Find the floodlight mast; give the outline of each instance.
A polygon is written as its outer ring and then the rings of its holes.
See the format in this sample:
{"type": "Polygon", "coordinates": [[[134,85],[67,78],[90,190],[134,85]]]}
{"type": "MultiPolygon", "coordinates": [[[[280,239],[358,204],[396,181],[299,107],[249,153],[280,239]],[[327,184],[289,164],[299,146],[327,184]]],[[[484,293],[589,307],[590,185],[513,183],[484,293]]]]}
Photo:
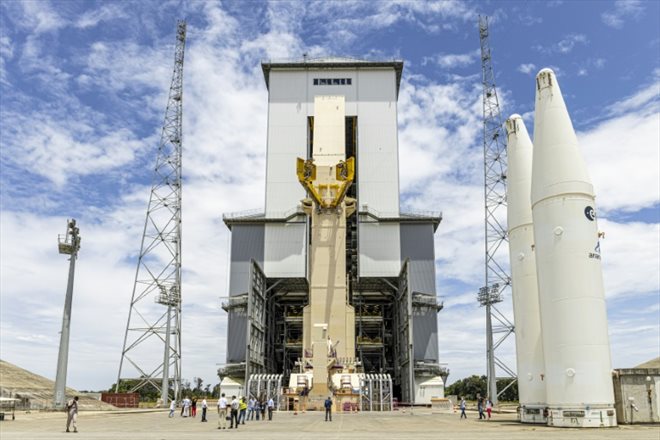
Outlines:
{"type": "Polygon", "coordinates": [[[494,405],[498,403],[498,397],[506,388],[502,389],[498,395],[495,369],[496,365],[510,376],[515,377],[515,373],[501,360],[496,356],[495,351],[506,338],[514,332],[514,326],[508,318],[497,309],[496,304],[502,301],[503,292],[511,286],[511,279],[504,265],[507,257],[503,244],[507,241],[506,212],[506,177],[507,169],[506,140],[495,83],[489,43],[488,17],[479,15],[479,28],[482,68],[483,106],[484,193],[485,207],[485,286],[481,288],[477,296],[479,303],[486,308],[487,356],[487,369],[488,393],[494,405]],[[501,333],[500,338],[494,342],[494,333],[501,333]],[[497,325],[493,328],[493,319],[497,325]]]}
{"type": "Polygon", "coordinates": [[[76,219],[67,220],[67,230],[64,237],[58,235],[58,248],[60,254],[70,255],[67,288],[66,292],[59,351],[53,405],[55,409],[63,409],[66,403],[66,383],[68,360],[69,344],[70,326],[75,265],[80,245],[79,229],[76,225],[76,219]]]}
{"type": "Polygon", "coordinates": [[[127,382],[129,391],[134,392],[144,387],[149,387],[161,393],[161,400],[165,405],[170,399],[178,400],[181,387],[181,251],[182,127],[183,68],[186,33],[186,21],[178,21],[177,26],[174,69],[157,156],[152,187],[145,222],[120,363],[115,392],[119,392],[121,382],[127,382]],[[153,354],[163,348],[162,362],[154,360],[153,354]],[[124,361],[132,370],[133,376],[123,371],[124,361]],[[165,311],[153,303],[166,307],[165,311]],[[174,393],[170,396],[170,384],[174,393]],[[152,301],[145,301],[149,297],[152,301]]]}

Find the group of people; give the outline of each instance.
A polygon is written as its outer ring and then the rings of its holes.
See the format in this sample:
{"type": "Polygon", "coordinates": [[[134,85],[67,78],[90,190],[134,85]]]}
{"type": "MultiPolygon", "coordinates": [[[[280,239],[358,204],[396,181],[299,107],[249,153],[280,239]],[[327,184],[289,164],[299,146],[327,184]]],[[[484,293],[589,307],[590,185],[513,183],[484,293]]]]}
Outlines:
{"type": "MultiPolygon", "coordinates": [[[[477,396],[477,407],[479,415],[479,420],[486,419],[491,420],[493,404],[489,397],[485,398],[479,394],[477,396]],[[486,411],[487,417],[484,413],[484,409],[486,411]]],[[[461,412],[460,419],[467,418],[467,416],[465,412],[466,408],[466,403],[465,398],[461,397],[460,405],[459,405],[461,412]]]]}
{"type": "MultiPolygon", "coordinates": [[[[192,399],[185,397],[181,402],[181,408],[180,417],[196,417],[197,413],[197,398],[193,397],[192,399]]],[[[204,398],[201,403],[202,411],[202,415],[201,422],[207,422],[206,416],[207,412],[208,405],[206,399],[204,398]]],[[[169,411],[169,418],[173,417],[176,409],[177,403],[175,400],[172,400],[170,404],[169,411]]]]}
{"type": "MultiPolygon", "coordinates": [[[[259,399],[252,398],[248,400],[244,397],[237,398],[234,394],[229,402],[223,392],[217,404],[219,418],[218,423],[218,429],[227,429],[227,420],[231,421],[228,429],[238,429],[239,424],[245,424],[246,420],[260,420],[266,420],[266,412],[268,415],[268,421],[272,420],[275,403],[272,398],[267,399],[263,397],[259,399]]],[[[68,401],[66,406],[67,416],[66,432],[70,432],[70,428],[73,427],[73,432],[77,432],[78,396],[68,401]]],[[[180,417],[197,417],[197,398],[191,398],[185,397],[181,402],[180,417]]],[[[325,421],[332,421],[332,400],[329,396],[324,402],[325,412],[325,421]]],[[[201,403],[202,413],[201,422],[208,422],[207,417],[208,404],[205,397],[201,403]]],[[[169,418],[174,417],[177,405],[176,400],[172,400],[169,407],[169,418]]],[[[464,399],[461,403],[462,417],[464,414],[464,399]]],[[[490,408],[488,412],[490,419],[490,408]]]]}
{"type": "Polygon", "coordinates": [[[254,420],[255,416],[257,421],[260,420],[266,420],[266,411],[268,414],[268,421],[272,420],[273,412],[275,408],[275,402],[271,397],[267,400],[263,397],[259,399],[252,398],[248,401],[244,396],[239,398],[232,396],[229,402],[223,392],[217,404],[218,408],[218,429],[227,429],[227,420],[230,421],[229,429],[238,429],[239,424],[245,424],[245,420],[254,420]]]}

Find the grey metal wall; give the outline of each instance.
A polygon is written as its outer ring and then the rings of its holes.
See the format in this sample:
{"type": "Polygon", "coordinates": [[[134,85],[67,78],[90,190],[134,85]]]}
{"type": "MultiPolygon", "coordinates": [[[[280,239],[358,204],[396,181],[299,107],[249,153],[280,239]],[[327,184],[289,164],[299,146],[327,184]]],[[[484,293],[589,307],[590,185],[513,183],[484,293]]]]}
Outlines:
{"type": "MultiPolygon", "coordinates": [[[[229,291],[230,296],[246,295],[249,287],[250,262],[253,258],[262,266],[264,259],[264,225],[247,224],[243,225],[233,224],[231,231],[230,282],[229,291]]],[[[246,352],[247,320],[245,310],[233,309],[228,313],[227,350],[226,363],[239,363],[245,361],[246,352]]]]}
{"type": "Polygon", "coordinates": [[[403,223],[400,226],[401,259],[402,263],[406,258],[410,258],[410,278],[409,282],[411,291],[425,293],[436,296],[435,273],[434,236],[433,225],[430,223],[426,224],[420,223],[409,224],[403,223]]]}
{"type": "MultiPolygon", "coordinates": [[[[400,225],[401,257],[403,262],[407,257],[410,261],[409,272],[410,291],[428,294],[434,297],[436,296],[436,289],[435,280],[436,276],[435,267],[434,234],[433,225],[421,223],[407,224],[403,223],[400,225]]],[[[426,360],[438,362],[438,344],[437,313],[433,310],[429,310],[413,313],[414,360],[426,360]]]]}
{"type": "Polygon", "coordinates": [[[254,225],[252,224],[240,225],[233,224],[231,232],[231,244],[230,277],[229,295],[234,296],[247,293],[249,280],[250,264],[250,260],[253,259],[263,267],[264,257],[264,225],[254,225]]]}
{"type": "Polygon", "coordinates": [[[435,310],[427,310],[421,313],[413,313],[413,358],[416,360],[426,360],[432,362],[438,362],[438,347],[437,314],[435,310]]]}
{"type": "Polygon", "coordinates": [[[234,310],[229,314],[228,321],[227,346],[227,355],[226,360],[227,364],[244,362],[246,357],[247,318],[244,311],[240,312],[234,310]]]}

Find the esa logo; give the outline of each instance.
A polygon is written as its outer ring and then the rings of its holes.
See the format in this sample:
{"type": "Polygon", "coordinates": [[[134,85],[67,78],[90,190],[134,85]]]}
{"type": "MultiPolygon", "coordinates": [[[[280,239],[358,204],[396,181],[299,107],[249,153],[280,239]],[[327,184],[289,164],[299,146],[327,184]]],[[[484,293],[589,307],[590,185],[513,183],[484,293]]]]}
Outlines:
{"type": "Polygon", "coordinates": [[[596,217],[596,214],[594,208],[590,206],[588,206],[584,209],[584,213],[587,219],[591,221],[594,221],[596,217]]]}

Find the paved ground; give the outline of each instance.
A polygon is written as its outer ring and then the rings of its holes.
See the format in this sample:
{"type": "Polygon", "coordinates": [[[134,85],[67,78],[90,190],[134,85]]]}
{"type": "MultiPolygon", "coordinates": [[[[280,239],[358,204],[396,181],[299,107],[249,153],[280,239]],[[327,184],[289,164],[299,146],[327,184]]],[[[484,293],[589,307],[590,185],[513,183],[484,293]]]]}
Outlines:
{"type": "Polygon", "coordinates": [[[66,417],[64,413],[17,413],[16,420],[0,422],[0,436],[1,440],[58,439],[111,439],[158,440],[213,439],[224,438],[272,440],[285,439],[317,440],[332,439],[388,440],[395,439],[417,440],[424,439],[497,440],[536,439],[607,439],[660,440],[660,425],[639,425],[605,429],[566,429],[528,426],[517,423],[513,414],[495,414],[492,421],[478,421],[474,413],[468,413],[469,420],[459,420],[458,414],[432,414],[430,410],[415,409],[414,413],[398,411],[386,413],[333,414],[333,422],[324,422],[324,414],[313,412],[296,415],[292,413],[275,413],[273,421],[248,422],[237,430],[217,430],[217,415],[212,412],[208,423],[200,423],[200,418],[167,418],[167,412],[81,412],[78,421],[79,430],[77,434],[64,432],[66,417]]]}

